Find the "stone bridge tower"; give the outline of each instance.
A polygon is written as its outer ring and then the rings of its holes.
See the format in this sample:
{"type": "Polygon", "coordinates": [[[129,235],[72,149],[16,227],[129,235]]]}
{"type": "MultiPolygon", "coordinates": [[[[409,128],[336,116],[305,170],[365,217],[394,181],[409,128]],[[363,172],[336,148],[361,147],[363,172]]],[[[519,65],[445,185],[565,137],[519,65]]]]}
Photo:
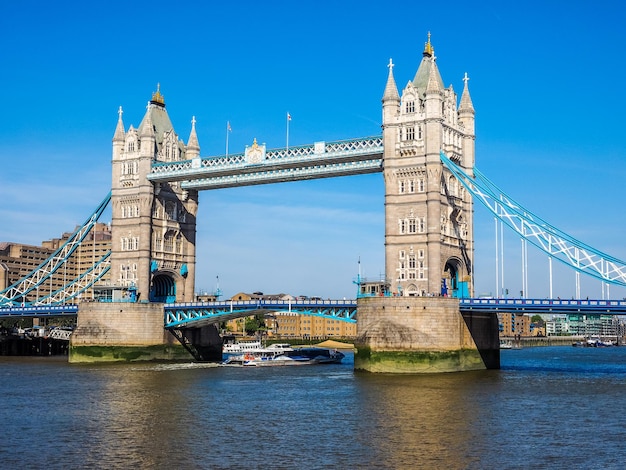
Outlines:
{"type": "Polygon", "coordinates": [[[140,301],[148,300],[157,302],[190,301],[194,300],[196,224],[198,193],[181,189],[179,182],[153,183],[146,179],[154,162],[170,162],[198,157],[200,152],[194,118],[187,146],[182,142],[174,130],[165,107],[164,97],[158,88],[147,105],[146,112],[138,128],[132,126],[125,132],[120,106],[118,123],[113,139],[112,166],[112,238],[111,279],[113,286],[123,291],[123,295],[134,296],[140,301]]]}
{"type": "Polygon", "coordinates": [[[472,175],[474,164],[474,110],[467,86],[467,75],[459,106],[452,86],[445,88],[439,72],[429,34],[421,62],[413,80],[408,82],[400,97],[393,75],[393,62],[389,62],[389,74],[383,97],[383,128],[384,148],[386,277],[393,293],[404,296],[428,296],[445,294],[454,297],[467,297],[473,295],[473,208],[471,195],[444,167],[440,159],[440,150],[472,175]]]}
{"type": "Polygon", "coordinates": [[[400,97],[393,74],[393,65],[390,60],[388,78],[383,97],[383,123],[385,202],[385,251],[387,283],[394,296],[365,296],[358,299],[358,314],[355,362],[355,369],[373,372],[398,373],[427,373],[460,371],[499,367],[498,321],[496,315],[477,315],[460,310],[458,297],[467,297],[473,295],[473,199],[442,164],[440,156],[441,150],[469,174],[473,174],[475,150],[474,111],[467,84],[467,75],[459,105],[452,86],[445,88],[438,69],[429,35],[419,67],[413,80],[408,82],[400,97]]]}

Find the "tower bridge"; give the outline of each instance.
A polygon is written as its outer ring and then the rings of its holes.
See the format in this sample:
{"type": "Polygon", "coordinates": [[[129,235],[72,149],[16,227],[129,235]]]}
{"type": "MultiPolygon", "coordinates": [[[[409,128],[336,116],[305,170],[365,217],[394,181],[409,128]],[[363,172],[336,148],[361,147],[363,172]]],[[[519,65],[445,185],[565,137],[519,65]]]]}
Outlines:
{"type": "MultiPolygon", "coordinates": [[[[51,278],[71,256],[72,246],[65,246],[31,275],[0,292],[0,305],[21,306],[59,303],[77,298],[86,288],[108,290],[113,298],[126,302],[79,302],[78,327],[72,339],[71,361],[96,360],[88,355],[96,346],[102,349],[166,347],[147,357],[168,359],[172,338],[164,324],[173,331],[195,322],[195,331],[176,335],[181,342],[195,341],[200,349],[213,354],[219,341],[211,317],[242,313],[194,306],[196,263],[196,229],[199,191],[223,188],[381,172],[385,187],[385,274],[378,297],[361,297],[356,301],[358,334],[355,368],[373,371],[396,372],[447,371],[499,367],[498,323],[494,315],[488,315],[486,304],[464,304],[474,296],[474,244],[473,225],[474,199],[484,204],[497,216],[551,255],[581,272],[590,271],[605,282],[626,283],[626,264],[586,246],[545,223],[501,193],[475,168],[475,113],[465,73],[460,99],[452,85],[444,87],[429,35],[416,73],[399,94],[390,60],[382,98],[382,135],[269,150],[255,140],[243,153],[202,158],[194,118],[187,144],[177,135],[167,113],[164,97],[158,87],[139,126],[125,128],[121,106],[112,144],[111,227],[111,250],[95,264],[92,274],[73,278],[64,289],[40,298],[38,287],[51,278]]],[[[72,244],[80,243],[93,216],[72,238],[72,244]]],[[[344,305],[343,319],[354,321],[353,307],[344,305]]],[[[113,360],[118,352],[98,356],[113,360]]]]}

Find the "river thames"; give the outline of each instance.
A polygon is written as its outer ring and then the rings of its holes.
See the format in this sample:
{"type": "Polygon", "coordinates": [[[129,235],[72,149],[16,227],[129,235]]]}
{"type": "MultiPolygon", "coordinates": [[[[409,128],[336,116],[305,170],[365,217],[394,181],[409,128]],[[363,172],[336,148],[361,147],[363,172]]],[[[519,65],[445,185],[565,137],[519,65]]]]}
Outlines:
{"type": "Polygon", "coordinates": [[[578,348],[563,346],[502,351],[502,370],[430,375],[396,376],[353,372],[353,355],[349,353],[340,365],[261,368],[216,367],[203,364],[165,364],[69,365],[64,358],[0,357],[0,468],[232,469],[238,468],[307,469],[422,469],[624,468],[626,460],[626,347],[578,348]]]}

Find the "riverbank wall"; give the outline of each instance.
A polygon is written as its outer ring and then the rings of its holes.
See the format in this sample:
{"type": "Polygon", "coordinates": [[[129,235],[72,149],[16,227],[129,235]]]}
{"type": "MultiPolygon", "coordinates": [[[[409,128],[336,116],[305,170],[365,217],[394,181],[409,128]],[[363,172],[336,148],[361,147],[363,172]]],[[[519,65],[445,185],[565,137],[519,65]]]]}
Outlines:
{"type": "Polygon", "coordinates": [[[584,336],[558,336],[536,337],[523,337],[501,336],[499,340],[509,342],[516,347],[531,347],[554,346],[571,346],[574,342],[586,340],[584,336]]]}

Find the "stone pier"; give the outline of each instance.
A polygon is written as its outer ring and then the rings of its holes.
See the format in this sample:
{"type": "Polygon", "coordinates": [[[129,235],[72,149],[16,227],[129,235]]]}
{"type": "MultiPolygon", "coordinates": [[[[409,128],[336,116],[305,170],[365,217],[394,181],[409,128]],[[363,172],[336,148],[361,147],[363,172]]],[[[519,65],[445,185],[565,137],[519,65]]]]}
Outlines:
{"type": "Polygon", "coordinates": [[[500,368],[500,361],[497,316],[487,314],[461,315],[458,299],[438,297],[366,297],[358,299],[358,315],[355,363],[355,370],[385,373],[437,373],[500,368]]]}
{"type": "Polygon", "coordinates": [[[194,360],[191,356],[171,333],[164,329],[163,303],[114,303],[84,302],[79,305],[76,329],[71,336],[69,354],[69,362],[76,363],[178,360],[194,360]]]}

